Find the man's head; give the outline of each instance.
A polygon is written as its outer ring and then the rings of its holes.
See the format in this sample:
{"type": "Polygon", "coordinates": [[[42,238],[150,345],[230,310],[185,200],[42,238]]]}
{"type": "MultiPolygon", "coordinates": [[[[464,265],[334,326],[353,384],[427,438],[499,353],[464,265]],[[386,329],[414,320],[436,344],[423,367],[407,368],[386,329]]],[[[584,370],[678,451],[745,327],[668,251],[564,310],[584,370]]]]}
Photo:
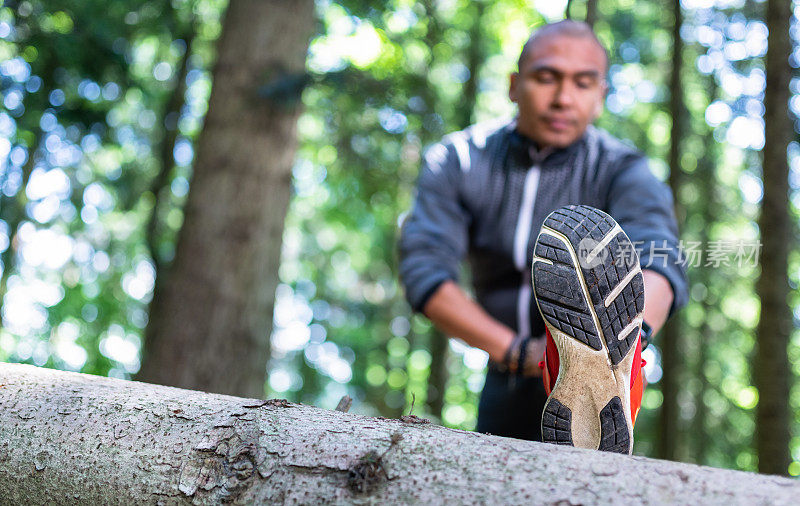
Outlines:
{"type": "Polygon", "coordinates": [[[581,22],[567,20],[542,27],[531,36],[524,46],[518,62],[518,72],[511,74],[509,96],[519,107],[518,131],[532,139],[542,148],[548,147],[561,148],[568,146],[582,136],[588,125],[600,115],[607,87],[605,79],[608,65],[607,53],[589,26],[581,22]]]}

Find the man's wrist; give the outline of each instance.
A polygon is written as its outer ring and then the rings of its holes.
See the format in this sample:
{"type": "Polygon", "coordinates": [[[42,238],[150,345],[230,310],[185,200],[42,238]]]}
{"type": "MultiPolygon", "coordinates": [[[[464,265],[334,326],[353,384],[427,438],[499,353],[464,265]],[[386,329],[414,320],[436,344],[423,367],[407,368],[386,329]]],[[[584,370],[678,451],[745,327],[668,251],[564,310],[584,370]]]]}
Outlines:
{"type": "Polygon", "coordinates": [[[489,352],[490,360],[498,364],[503,364],[507,354],[512,350],[516,335],[511,331],[500,333],[498,345],[495,348],[494,352],[487,350],[489,352]]]}
{"type": "Polygon", "coordinates": [[[511,342],[507,348],[500,364],[503,370],[511,373],[515,373],[523,367],[523,362],[525,359],[527,341],[528,337],[520,334],[514,334],[511,342]]]}
{"type": "Polygon", "coordinates": [[[641,348],[642,350],[646,349],[649,344],[652,340],[653,332],[652,328],[643,320],[641,326],[641,331],[640,335],[641,339],[641,348]]]}
{"type": "Polygon", "coordinates": [[[505,369],[510,370],[513,372],[516,368],[516,361],[518,353],[518,349],[520,345],[521,336],[515,334],[512,339],[505,352],[502,359],[501,363],[505,369]]]}
{"type": "Polygon", "coordinates": [[[540,362],[544,356],[545,346],[545,342],[544,337],[533,338],[528,335],[524,335],[516,334],[504,355],[503,359],[499,361],[493,360],[489,367],[497,371],[515,376],[518,375],[526,377],[536,376],[540,376],[542,367],[540,362]]]}

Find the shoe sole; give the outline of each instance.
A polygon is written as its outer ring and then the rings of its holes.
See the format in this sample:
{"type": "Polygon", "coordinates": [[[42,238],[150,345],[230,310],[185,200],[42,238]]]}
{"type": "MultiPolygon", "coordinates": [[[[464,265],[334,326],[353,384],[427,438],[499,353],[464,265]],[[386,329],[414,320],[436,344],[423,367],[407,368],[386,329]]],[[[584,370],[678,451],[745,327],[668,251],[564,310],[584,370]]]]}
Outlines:
{"type": "Polygon", "coordinates": [[[548,215],[537,238],[532,269],[533,288],[537,305],[558,349],[560,364],[557,380],[545,405],[542,420],[542,435],[545,442],[630,454],[633,446],[633,426],[631,418],[630,398],[631,370],[636,342],[639,336],[644,306],[644,286],[638,257],[628,237],[614,219],[593,207],[581,205],[561,208],[548,215]]]}

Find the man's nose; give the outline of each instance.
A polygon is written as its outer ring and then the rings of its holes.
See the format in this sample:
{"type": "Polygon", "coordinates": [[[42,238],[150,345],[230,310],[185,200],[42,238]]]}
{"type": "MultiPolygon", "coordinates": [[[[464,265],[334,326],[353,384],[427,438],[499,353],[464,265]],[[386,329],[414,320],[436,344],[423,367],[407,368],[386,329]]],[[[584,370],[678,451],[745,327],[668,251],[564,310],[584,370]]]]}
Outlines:
{"type": "Polygon", "coordinates": [[[575,88],[566,80],[562,80],[559,84],[556,90],[556,93],[553,100],[553,105],[559,107],[568,107],[572,105],[574,101],[574,96],[575,88]]]}

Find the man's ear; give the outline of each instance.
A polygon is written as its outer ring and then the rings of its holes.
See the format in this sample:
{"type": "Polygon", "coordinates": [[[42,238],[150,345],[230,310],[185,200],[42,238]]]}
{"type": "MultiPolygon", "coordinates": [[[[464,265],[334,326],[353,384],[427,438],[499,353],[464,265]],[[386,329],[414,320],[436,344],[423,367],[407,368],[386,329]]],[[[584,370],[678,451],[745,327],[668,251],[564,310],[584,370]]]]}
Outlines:
{"type": "Polygon", "coordinates": [[[597,119],[602,114],[604,107],[605,100],[608,94],[609,89],[607,84],[603,81],[601,95],[598,100],[596,104],[593,113],[593,121],[597,119]]]}
{"type": "Polygon", "coordinates": [[[606,96],[602,96],[597,102],[594,109],[593,114],[593,121],[599,118],[599,117],[602,113],[604,108],[604,97],[606,96]]]}
{"type": "Polygon", "coordinates": [[[509,98],[512,102],[517,103],[518,99],[518,91],[517,91],[519,75],[516,71],[510,74],[509,81],[509,93],[508,91],[509,98]]]}

